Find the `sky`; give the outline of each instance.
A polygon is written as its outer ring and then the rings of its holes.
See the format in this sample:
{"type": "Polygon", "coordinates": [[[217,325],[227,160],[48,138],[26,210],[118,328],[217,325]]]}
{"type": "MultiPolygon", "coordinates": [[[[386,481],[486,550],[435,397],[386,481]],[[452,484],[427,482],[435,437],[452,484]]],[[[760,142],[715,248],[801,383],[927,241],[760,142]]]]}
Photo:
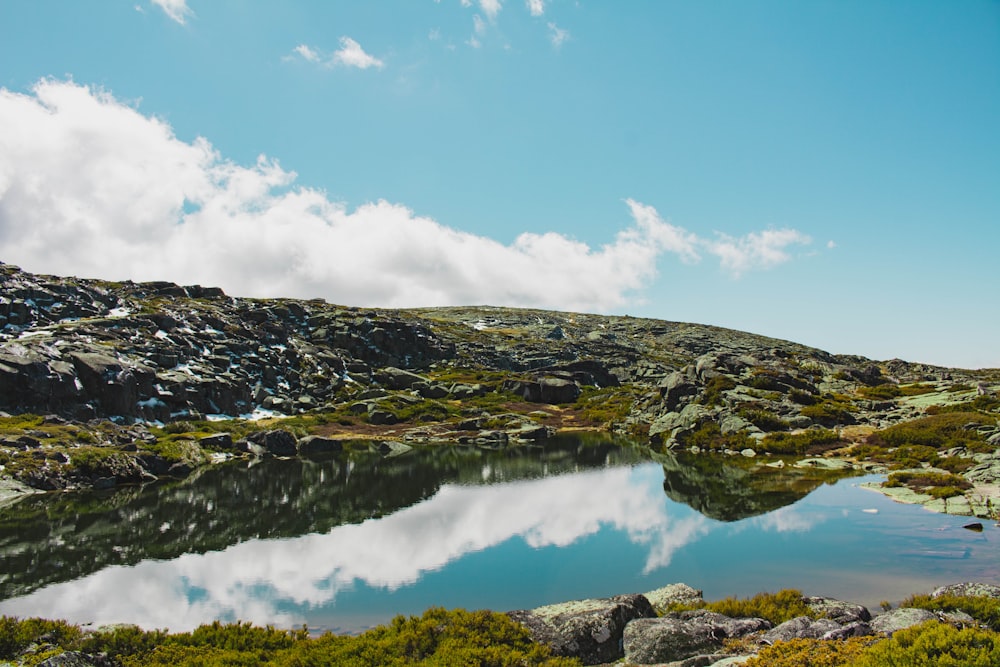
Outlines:
{"type": "Polygon", "coordinates": [[[220,286],[233,296],[318,298],[356,306],[502,305],[627,315],[722,326],[786,339],[838,353],[969,368],[1000,367],[1000,3],[996,0],[740,0],[601,2],[594,0],[424,0],[247,2],[240,0],[0,1],[0,260],[37,273],[220,286]]]}

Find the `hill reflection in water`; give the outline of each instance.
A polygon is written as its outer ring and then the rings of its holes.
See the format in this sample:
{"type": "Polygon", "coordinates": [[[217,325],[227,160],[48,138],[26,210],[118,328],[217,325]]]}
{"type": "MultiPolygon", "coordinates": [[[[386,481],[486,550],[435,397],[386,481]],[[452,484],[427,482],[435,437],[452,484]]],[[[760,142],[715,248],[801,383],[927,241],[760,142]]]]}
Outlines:
{"type": "MultiPolygon", "coordinates": [[[[416,613],[431,605],[504,608],[527,607],[559,600],[646,590],[677,580],[710,590],[740,577],[746,586],[803,573],[808,578],[858,562],[858,568],[875,566],[915,537],[910,524],[890,521],[899,507],[850,485],[827,486],[805,501],[747,519],[754,509],[773,510],[779,498],[793,503],[823,481],[789,482],[788,475],[767,477],[775,483],[761,485],[744,466],[675,467],[669,463],[642,463],[638,452],[607,441],[557,440],[550,449],[494,452],[456,448],[415,451],[388,459],[371,454],[314,462],[283,460],[207,469],[197,479],[106,496],[35,498],[6,509],[0,521],[4,598],[0,613],[62,617],[78,622],[128,622],[180,630],[217,619],[294,626],[302,623],[352,632],[400,613],[416,613]],[[737,476],[766,499],[754,504],[745,491],[725,493],[726,483],[737,476]],[[864,514],[844,498],[850,495],[886,507],[880,515],[864,514]],[[872,550],[873,534],[896,540],[872,550]]],[[[950,531],[951,548],[967,564],[974,560],[969,536],[950,531]]],[[[902,575],[917,580],[935,569],[918,557],[915,570],[902,575]]],[[[788,580],[815,593],[833,593],[788,580]]],[[[953,516],[937,519],[946,528],[953,516]]],[[[989,531],[977,539],[995,539],[989,531]]]]}

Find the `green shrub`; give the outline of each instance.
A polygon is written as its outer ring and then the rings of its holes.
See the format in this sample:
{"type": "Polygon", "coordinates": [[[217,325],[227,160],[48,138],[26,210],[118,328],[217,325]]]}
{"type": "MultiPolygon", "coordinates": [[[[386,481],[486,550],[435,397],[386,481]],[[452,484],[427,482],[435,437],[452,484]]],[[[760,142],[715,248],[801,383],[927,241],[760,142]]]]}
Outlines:
{"type": "Polygon", "coordinates": [[[849,402],[835,398],[824,397],[815,404],[802,407],[800,413],[818,423],[828,427],[840,424],[849,424],[855,421],[853,415],[854,408],[849,402]]]}
{"type": "Polygon", "coordinates": [[[909,445],[922,445],[933,448],[939,451],[956,447],[965,447],[975,450],[991,449],[985,441],[985,436],[974,430],[966,429],[967,424],[995,426],[996,419],[982,414],[971,412],[951,412],[947,413],[932,415],[892,426],[872,434],[866,440],[870,444],[888,448],[909,445]]]}
{"type": "Polygon", "coordinates": [[[67,644],[79,638],[81,634],[80,628],[60,620],[55,621],[35,618],[20,619],[16,617],[0,616],[0,659],[11,660],[33,643],[42,641],[56,645],[67,644]]]}
{"type": "Polygon", "coordinates": [[[789,397],[792,402],[805,406],[815,404],[820,400],[817,396],[809,392],[793,388],[789,393],[789,397]]]}
{"type": "Polygon", "coordinates": [[[734,389],[736,385],[735,381],[728,377],[723,375],[719,375],[708,380],[700,397],[699,402],[708,406],[723,405],[723,392],[729,390],[734,389]]]}
{"type": "Polygon", "coordinates": [[[931,489],[938,488],[970,489],[974,486],[967,480],[960,476],[950,473],[930,472],[912,472],[903,471],[890,474],[883,486],[890,487],[899,487],[904,486],[916,490],[923,490],[927,493],[931,493],[931,489]]]}
{"type": "Polygon", "coordinates": [[[762,442],[764,449],[770,453],[794,455],[815,454],[847,444],[840,437],[837,431],[824,429],[810,429],[797,433],[771,433],[765,436],[762,442]]]}
{"type": "Polygon", "coordinates": [[[857,393],[864,398],[875,400],[890,400],[900,396],[904,393],[897,385],[891,384],[883,384],[874,386],[863,386],[859,388],[857,393]]]}
{"type": "Polygon", "coordinates": [[[794,589],[785,589],[774,593],[759,593],[750,598],[739,598],[729,597],[722,600],[707,603],[702,608],[736,618],[745,617],[763,618],[776,625],[800,616],[807,616],[815,619],[818,615],[804,603],[801,591],[794,589]]]}
{"type": "Polygon", "coordinates": [[[532,642],[526,629],[505,615],[486,611],[446,610],[432,607],[419,617],[398,616],[389,624],[350,638],[327,635],[314,641],[299,645],[275,662],[280,665],[310,665],[329,664],[350,667],[420,665],[450,667],[477,665],[485,667],[508,667],[521,666],[567,667],[580,664],[576,660],[552,657],[548,648],[532,642]]]}
{"type": "Polygon", "coordinates": [[[896,632],[891,638],[874,644],[851,664],[855,667],[926,667],[932,665],[936,667],[995,667],[1000,664],[1000,635],[994,632],[972,628],[957,629],[950,625],[934,621],[929,621],[922,624],[896,632]]]}
{"type": "Polygon", "coordinates": [[[757,442],[746,434],[742,432],[727,434],[723,434],[719,425],[715,422],[710,421],[702,424],[694,431],[678,436],[678,440],[681,445],[688,447],[696,446],[702,449],[713,450],[721,450],[725,449],[738,450],[754,446],[757,442]]]}
{"type": "Polygon", "coordinates": [[[960,596],[951,594],[934,597],[924,594],[912,596],[901,603],[900,607],[908,607],[945,612],[958,610],[963,611],[979,621],[985,624],[995,631],[1000,632],[1000,599],[981,596],[960,596]]]}
{"type": "Polygon", "coordinates": [[[815,639],[795,639],[777,642],[760,650],[758,654],[744,663],[744,667],[839,667],[847,664],[861,656],[874,640],[868,638],[851,638],[844,641],[834,641],[815,639]]]}
{"type": "Polygon", "coordinates": [[[739,416],[753,424],[764,432],[783,431],[789,429],[789,424],[769,410],[758,408],[743,408],[738,411],[739,416]]]}

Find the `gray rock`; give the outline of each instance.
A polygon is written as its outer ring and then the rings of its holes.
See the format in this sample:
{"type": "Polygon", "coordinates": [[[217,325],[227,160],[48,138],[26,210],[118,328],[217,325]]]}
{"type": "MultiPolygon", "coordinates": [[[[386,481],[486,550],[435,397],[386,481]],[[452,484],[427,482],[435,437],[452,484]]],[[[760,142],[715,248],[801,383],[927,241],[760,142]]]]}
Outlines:
{"type": "Polygon", "coordinates": [[[841,624],[829,619],[812,619],[806,616],[794,618],[782,623],[765,633],[761,638],[762,643],[771,644],[778,641],[786,641],[797,638],[819,638],[828,633],[841,630],[841,624]]]}
{"type": "Polygon", "coordinates": [[[682,660],[703,654],[712,653],[722,648],[725,638],[741,637],[751,633],[770,628],[771,624],[763,619],[735,619],[713,612],[697,611],[671,615],[667,617],[634,620],[626,627],[623,637],[625,660],[630,663],[647,664],[668,662],[682,660]]]}
{"type": "Polygon", "coordinates": [[[388,367],[375,372],[374,377],[375,381],[382,385],[396,390],[409,389],[418,383],[422,383],[426,386],[428,382],[427,378],[421,376],[406,370],[392,367],[388,367]]]}
{"type": "Polygon", "coordinates": [[[819,639],[828,640],[840,640],[852,637],[872,636],[874,633],[869,623],[862,621],[856,621],[844,625],[838,629],[832,630],[823,634],[819,639]]]}
{"type": "Polygon", "coordinates": [[[971,582],[964,582],[944,586],[937,588],[931,594],[932,597],[939,597],[943,595],[970,596],[977,597],[1000,598],[1000,586],[985,583],[971,582]]]}
{"type": "Polygon", "coordinates": [[[311,435],[300,439],[297,443],[297,451],[300,456],[316,456],[332,454],[341,452],[344,449],[342,443],[338,440],[315,435],[311,435]]]}
{"type": "Polygon", "coordinates": [[[203,447],[226,450],[234,448],[234,443],[230,433],[219,433],[213,435],[204,437],[199,440],[199,444],[203,447]]]}
{"type": "Polygon", "coordinates": [[[655,614],[647,599],[641,595],[623,595],[610,598],[581,600],[546,606],[534,609],[509,612],[509,616],[526,627],[535,641],[549,646],[557,656],[578,657],[586,665],[593,665],[617,660],[623,657],[622,644],[623,633],[635,620],[652,618],[655,614]]]}
{"type": "Polygon", "coordinates": [[[937,616],[932,612],[927,610],[914,608],[898,608],[878,615],[873,618],[870,624],[872,630],[877,633],[884,633],[891,636],[895,632],[931,620],[937,620],[937,616]]]}
{"type": "Polygon", "coordinates": [[[703,601],[702,592],[683,583],[674,583],[644,594],[647,599],[658,614],[666,613],[672,604],[696,604],[703,601]]]}
{"type": "Polygon", "coordinates": [[[50,657],[38,663],[38,667],[110,667],[115,663],[104,656],[97,656],[74,651],[66,651],[66,652],[50,657]]]}
{"type": "Polygon", "coordinates": [[[295,456],[297,452],[295,435],[285,430],[272,430],[253,433],[247,437],[247,442],[257,447],[251,449],[251,453],[258,455],[265,455],[289,457],[295,456]]]}
{"type": "Polygon", "coordinates": [[[368,415],[368,420],[370,424],[377,425],[391,425],[397,423],[398,420],[395,414],[387,410],[377,407],[373,404],[369,410],[368,415]]]}
{"type": "Polygon", "coordinates": [[[824,597],[804,597],[803,602],[813,611],[842,625],[859,621],[871,621],[871,615],[868,609],[861,605],[824,597]]]}

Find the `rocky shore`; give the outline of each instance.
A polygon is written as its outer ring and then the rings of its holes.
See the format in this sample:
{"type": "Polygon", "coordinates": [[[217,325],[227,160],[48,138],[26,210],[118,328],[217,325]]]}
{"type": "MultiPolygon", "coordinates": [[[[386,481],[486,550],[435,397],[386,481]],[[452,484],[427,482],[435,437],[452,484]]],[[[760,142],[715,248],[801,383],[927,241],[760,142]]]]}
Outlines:
{"type": "MultiPolygon", "coordinates": [[[[528,628],[534,640],[550,647],[555,655],[577,658],[585,665],[617,664],[680,667],[718,667],[743,664],[763,647],[796,639],[834,641],[854,637],[890,637],[896,632],[930,621],[939,621],[959,627],[979,627],[981,623],[965,612],[905,607],[872,611],[861,605],[824,597],[804,596],[796,600],[804,613],[779,623],[763,618],[724,614],[700,608],[705,606],[701,592],[679,582],[644,594],[621,595],[609,598],[576,601],[508,613],[511,617],[528,628]]],[[[931,599],[943,599],[950,596],[984,598],[1000,601],[1000,586],[977,583],[961,583],[940,587],[930,594],[931,599]]]]}

